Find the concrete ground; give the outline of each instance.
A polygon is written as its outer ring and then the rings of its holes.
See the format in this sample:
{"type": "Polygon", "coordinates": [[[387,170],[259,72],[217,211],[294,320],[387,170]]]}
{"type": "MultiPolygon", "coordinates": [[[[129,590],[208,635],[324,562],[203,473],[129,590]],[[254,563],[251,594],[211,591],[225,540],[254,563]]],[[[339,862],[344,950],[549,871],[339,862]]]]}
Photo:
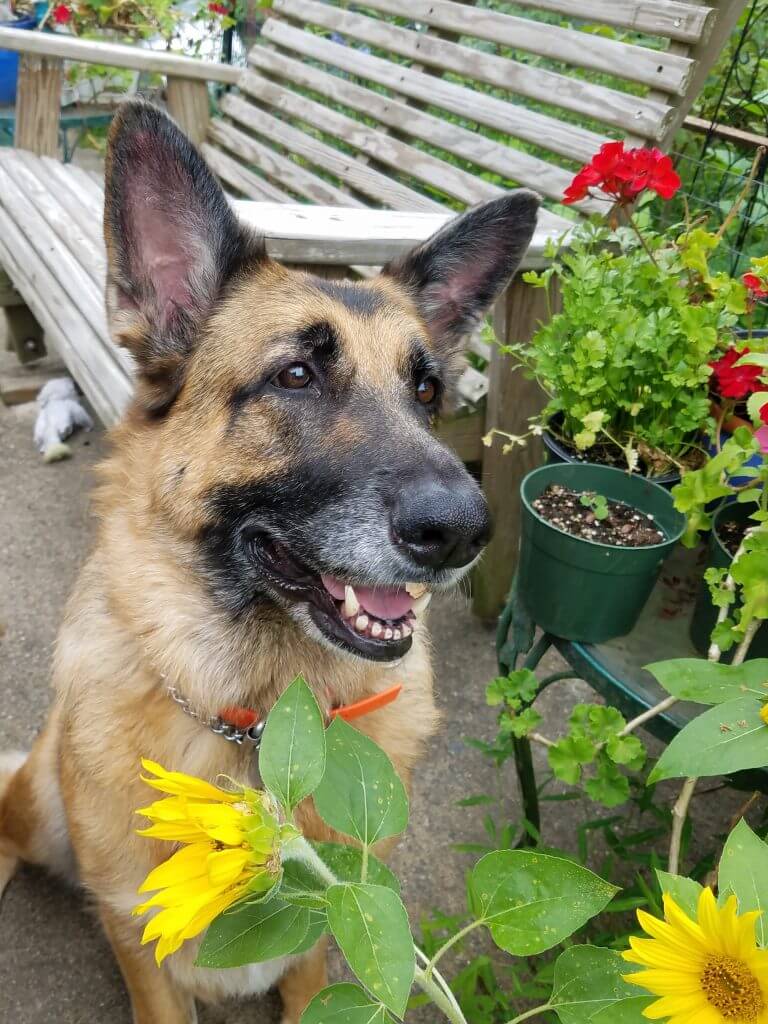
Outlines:
{"type": "MultiPolygon", "coordinates": [[[[0,410],[0,749],[29,748],[46,715],[51,650],[65,599],[91,541],[88,501],[93,467],[106,451],[102,430],[74,439],[72,460],[46,466],[30,441],[36,408],[29,404],[0,410]]],[[[500,779],[489,762],[463,742],[467,736],[491,740],[495,734],[495,711],[485,706],[484,685],[495,674],[494,635],[476,622],[462,597],[436,601],[433,616],[438,697],[445,721],[415,779],[410,830],[397,851],[393,865],[403,880],[404,897],[414,922],[434,908],[459,914],[464,906],[464,875],[472,860],[452,850],[453,843],[484,842],[483,807],[459,808],[456,802],[472,793],[500,793],[500,815],[506,822],[516,819],[520,808],[513,774],[508,765],[500,779]]],[[[130,1013],[121,980],[102,934],[82,897],[35,870],[23,869],[11,883],[0,910],[0,1021],[17,1024],[83,1024],[97,1022],[128,1024],[130,1013]]],[[[546,805],[545,842],[575,850],[577,823],[599,813],[593,805],[572,802],[546,805]]],[[[277,1001],[271,997],[250,1007],[207,1009],[201,1013],[201,1024],[277,1024],[277,1001]]],[[[556,736],[574,701],[588,699],[587,687],[575,682],[552,688],[541,702],[548,734],[556,736]]],[[[729,801],[714,801],[715,831],[728,811],[729,801]]],[[[438,1015],[426,1010],[408,1019],[434,1022],[438,1015]]]]}

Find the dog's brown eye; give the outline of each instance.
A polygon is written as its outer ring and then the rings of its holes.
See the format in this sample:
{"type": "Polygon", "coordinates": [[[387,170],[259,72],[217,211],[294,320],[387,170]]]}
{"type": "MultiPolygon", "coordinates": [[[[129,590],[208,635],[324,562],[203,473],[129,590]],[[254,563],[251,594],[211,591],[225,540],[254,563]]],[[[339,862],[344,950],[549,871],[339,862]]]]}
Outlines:
{"type": "Polygon", "coordinates": [[[312,372],[306,364],[297,362],[290,365],[279,372],[273,379],[273,383],[280,388],[295,390],[306,388],[312,380],[312,372]]]}
{"type": "Polygon", "coordinates": [[[427,405],[432,403],[435,399],[437,395],[437,383],[434,378],[428,377],[421,381],[417,387],[417,397],[420,403],[427,405]]]}

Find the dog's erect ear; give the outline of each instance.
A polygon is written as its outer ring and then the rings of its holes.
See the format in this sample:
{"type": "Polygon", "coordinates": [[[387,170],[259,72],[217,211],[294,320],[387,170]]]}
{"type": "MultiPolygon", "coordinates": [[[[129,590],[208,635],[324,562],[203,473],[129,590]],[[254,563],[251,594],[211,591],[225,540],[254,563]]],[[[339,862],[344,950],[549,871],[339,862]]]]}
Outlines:
{"type": "Polygon", "coordinates": [[[263,242],[238,222],[221,189],[196,149],[167,115],[147,103],[132,101],[121,107],[111,126],[106,165],[104,226],[108,257],[107,306],[113,337],[133,353],[140,371],[140,397],[153,412],[161,412],[173,401],[183,379],[185,361],[225,282],[241,269],[265,259],[263,242]]]}
{"type": "Polygon", "coordinates": [[[516,270],[528,247],[535,228],[541,198],[532,191],[520,189],[470,210],[452,221],[426,241],[385,267],[383,273],[396,279],[411,293],[428,327],[436,345],[448,359],[463,352],[468,337],[477,327],[516,270]]]}

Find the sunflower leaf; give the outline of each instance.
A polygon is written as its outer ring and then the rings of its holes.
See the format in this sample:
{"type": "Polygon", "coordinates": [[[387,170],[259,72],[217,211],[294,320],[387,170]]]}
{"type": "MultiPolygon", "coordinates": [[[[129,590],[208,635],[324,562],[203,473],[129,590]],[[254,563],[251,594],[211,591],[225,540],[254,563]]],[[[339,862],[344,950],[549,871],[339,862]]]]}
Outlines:
{"type": "Polygon", "coordinates": [[[656,874],[662,893],[670,895],[674,900],[691,918],[696,919],[698,911],[698,902],[703,886],[693,879],[668,873],[660,869],[656,869],[656,874]]]}
{"type": "Polygon", "coordinates": [[[198,953],[196,965],[208,968],[228,968],[266,961],[294,952],[304,941],[310,928],[311,912],[305,907],[291,905],[277,897],[265,902],[252,903],[247,897],[217,917],[207,929],[198,953]]]}
{"type": "Polygon", "coordinates": [[[766,744],[768,740],[768,727],[760,718],[760,703],[753,695],[747,694],[735,699],[715,706],[705,711],[685,726],[665,749],[648,778],[649,785],[666,778],[721,775],[745,769],[764,767],[766,763],[766,744]]]}
{"type": "Polygon", "coordinates": [[[527,956],[540,953],[560,943],[602,910],[619,890],[584,867],[559,857],[519,850],[502,850],[487,854],[475,866],[470,875],[469,888],[472,909],[478,919],[488,926],[495,944],[515,956],[527,956]]]}
{"type": "Polygon", "coordinates": [[[720,860],[718,878],[719,889],[721,893],[731,890],[738,899],[740,915],[750,911],[761,911],[761,916],[756,923],[756,935],[760,946],[768,945],[768,921],[765,916],[768,909],[768,846],[752,830],[742,818],[728,837],[720,860]]]}
{"type": "Polygon", "coordinates": [[[720,704],[741,697],[746,689],[763,693],[768,701],[768,689],[764,686],[768,680],[768,659],[754,659],[737,666],[705,661],[699,658],[682,658],[649,664],[645,667],[668,693],[681,699],[709,705],[720,704]]]}
{"type": "Polygon", "coordinates": [[[562,1024],[591,1024],[602,1019],[605,1023],[619,1021],[623,1024],[641,1024],[644,1020],[642,1010],[654,1000],[638,995],[637,988],[624,981],[623,976],[636,970],[623,960],[619,954],[609,949],[590,946],[573,946],[560,955],[555,965],[553,994],[550,1001],[562,1024]]]}
{"type": "Polygon", "coordinates": [[[327,890],[329,926],[349,965],[362,983],[389,1009],[399,1016],[404,1015],[415,972],[415,952],[407,914],[399,896],[388,888],[376,885],[357,883],[344,883],[332,886],[327,890]]]}
{"type": "MultiPolygon", "coordinates": [[[[346,844],[326,842],[313,843],[314,848],[321,858],[341,882],[348,881],[353,882],[361,879],[363,857],[360,849],[346,844]]],[[[367,864],[367,880],[373,884],[385,886],[400,894],[400,883],[394,873],[384,864],[370,853],[367,864]]]]}
{"type": "Polygon", "coordinates": [[[392,1018],[383,1004],[372,999],[357,985],[346,983],[339,983],[324,989],[308,1004],[301,1018],[301,1024],[391,1024],[392,1018]]]}
{"type": "Polygon", "coordinates": [[[385,752],[367,737],[340,718],[336,718],[326,733],[327,755],[325,774],[314,796],[315,807],[321,818],[333,828],[358,840],[361,844],[369,847],[383,838],[401,833],[406,828],[408,820],[408,801],[404,786],[385,752]]]}
{"type": "Polygon", "coordinates": [[[297,677],[283,693],[270,712],[261,742],[259,756],[259,771],[265,786],[290,814],[300,801],[313,793],[322,780],[325,769],[326,754],[325,731],[322,715],[311,689],[301,677],[297,677]]]}

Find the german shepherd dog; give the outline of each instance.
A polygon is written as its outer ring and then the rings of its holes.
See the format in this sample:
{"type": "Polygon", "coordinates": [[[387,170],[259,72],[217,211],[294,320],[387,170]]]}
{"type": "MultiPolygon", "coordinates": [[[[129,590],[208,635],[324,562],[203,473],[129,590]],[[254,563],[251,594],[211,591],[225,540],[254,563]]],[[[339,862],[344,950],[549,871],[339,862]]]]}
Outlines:
{"type": "MultiPolygon", "coordinates": [[[[55,702],[46,726],[28,755],[5,755],[0,770],[0,893],[21,859],[76,879],[91,896],[128,986],[135,1024],[188,1024],[196,1019],[195,998],[210,1001],[253,995],[279,984],[286,1024],[297,1024],[304,1006],[325,983],[325,947],[274,962],[223,971],[195,968],[196,942],[190,941],[157,968],[150,947],[139,944],[143,923],[131,915],[142,879],[173,852],[168,843],[136,837],[136,809],[148,800],[138,772],[141,756],[202,778],[249,778],[249,748],[226,742],[168,698],[174,686],[201,717],[232,706],[266,713],[294,676],[307,677],[324,711],[403,684],[400,698],[354,723],[386,750],[405,782],[436,723],[423,593],[452,588],[476,560],[489,536],[488,507],[460,460],[429,431],[456,382],[466,341],[515,271],[534,231],[539,200],[531,191],[517,190],[467,212],[366,282],[331,281],[279,265],[266,255],[263,240],[241,224],[198,153],[170,119],[149,104],[126,104],[114,120],[109,141],[104,222],[108,259],[107,306],[112,336],[133,355],[137,369],[134,401],[115,431],[96,495],[97,538],[68,604],[54,657],[55,702]]],[[[310,839],[336,839],[306,800],[299,819],[310,839]]]]}

